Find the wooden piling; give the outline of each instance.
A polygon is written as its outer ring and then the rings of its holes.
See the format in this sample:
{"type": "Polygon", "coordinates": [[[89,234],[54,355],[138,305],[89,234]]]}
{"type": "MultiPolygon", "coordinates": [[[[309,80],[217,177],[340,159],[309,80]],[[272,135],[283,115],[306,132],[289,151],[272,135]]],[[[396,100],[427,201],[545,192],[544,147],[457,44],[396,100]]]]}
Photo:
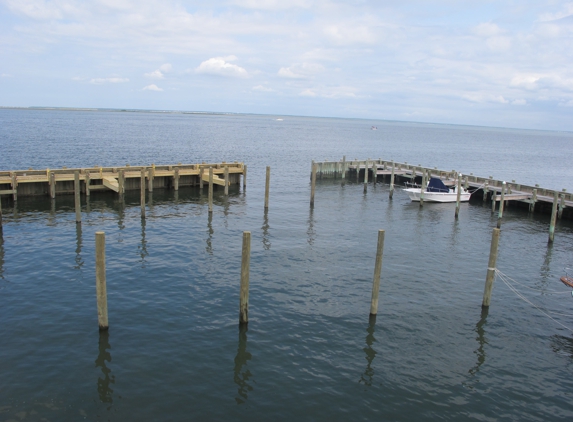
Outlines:
{"type": "Polygon", "coordinates": [[[251,238],[251,231],[243,231],[242,255],[240,289],[239,323],[242,325],[248,323],[248,313],[249,291],[250,260],[251,238]]]}
{"type": "Polygon", "coordinates": [[[532,194],[532,196],[529,209],[530,212],[534,212],[536,201],[537,203],[537,189],[533,189],[532,194]]]}
{"type": "Polygon", "coordinates": [[[243,188],[246,188],[247,184],[247,165],[244,165],[243,172],[243,188]]]}
{"type": "Polygon", "coordinates": [[[492,198],[491,196],[492,204],[492,211],[491,209],[492,214],[495,213],[496,207],[496,197],[497,195],[495,190],[492,190],[492,198]]]}
{"type": "Polygon", "coordinates": [[[12,173],[11,176],[11,183],[13,199],[14,202],[17,202],[17,185],[18,187],[17,177],[15,173],[12,173]]]}
{"type": "Polygon", "coordinates": [[[229,170],[228,166],[225,166],[224,171],[224,181],[225,185],[224,190],[224,195],[227,196],[228,196],[229,192],[229,170]]]}
{"type": "Polygon", "coordinates": [[[504,181],[503,180],[502,184],[500,201],[498,217],[497,222],[497,229],[501,228],[504,206],[504,201],[506,186],[506,182],[504,181]]]}
{"type": "Polygon", "coordinates": [[[483,199],[482,197],[484,204],[487,200],[488,190],[488,182],[484,182],[483,195],[483,199]]]}
{"type": "Polygon", "coordinates": [[[140,192],[141,212],[141,218],[145,218],[145,204],[146,194],[145,190],[146,186],[145,185],[146,179],[145,172],[146,174],[145,168],[141,168],[140,185],[140,192]]]}
{"type": "Polygon", "coordinates": [[[494,228],[492,234],[492,238],[490,248],[490,253],[487,272],[482,304],[482,308],[486,308],[490,306],[492,292],[494,280],[495,280],[496,264],[498,249],[500,233],[500,228],[494,228]]]}
{"type": "Polygon", "coordinates": [[[50,172],[49,178],[50,190],[50,195],[51,199],[55,199],[56,193],[56,185],[55,176],[54,172],[50,172]]]}
{"type": "Polygon", "coordinates": [[[265,194],[264,209],[268,211],[269,205],[269,200],[270,180],[270,170],[271,170],[270,166],[266,166],[266,177],[265,190],[265,194]]]}
{"type": "Polygon", "coordinates": [[[74,188],[75,204],[76,224],[80,224],[81,222],[81,211],[80,190],[80,186],[79,171],[75,171],[74,174],[74,188]]]}
{"type": "Polygon", "coordinates": [[[371,302],[370,315],[377,315],[379,292],[380,282],[382,263],[385,232],[384,230],[379,230],[378,233],[377,251],[376,256],[374,273],[373,282],[371,302]]]}
{"type": "Polygon", "coordinates": [[[108,321],[107,296],[106,285],[106,275],[105,252],[105,232],[95,232],[96,240],[96,287],[97,307],[99,330],[103,331],[107,330],[109,326],[108,321]]]}
{"type": "Polygon", "coordinates": [[[174,170],[174,176],[173,180],[174,184],[174,190],[177,191],[179,190],[179,183],[180,175],[180,171],[179,167],[176,167],[174,170]]]}
{"type": "Polygon", "coordinates": [[[316,183],[316,179],[317,165],[316,165],[313,160],[312,166],[311,179],[311,190],[310,207],[312,208],[314,207],[315,187],[316,183]]]}
{"type": "Polygon", "coordinates": [[[369,161],[365,161],[365,170],[363,186],[364,186],[363,190],[365,194],[367,192],[368,174],[369,161]]]}
{"type": "Polygon", "coordinates": [[[377,178],[378,164],[375,160],[372,165],[372,172],[373,184],[376,185],[377,183],[377,178]]]}
{"type": "Polygon", "coordinates": [[[395,168],[394,161],[392,161],[391,175],[390,182],[390,186],[389,199],[392,199],[394,191],[394,176],[395,178],[394,170],[395,168]]]}
{"type": "Polygon", "coordinates": [[[148,190],[151,194],[153,192],[153,188],[154,172],[153,168],[149,168],[151,169],[148,169],[148,190]]]}
{"type": "Polygon", "coordinates": [[[125,192],[125,177],[124,170],[122,169],[120,169],[118,173],[118,192],[120,196],[123,196],[125,192]]]}
{"type": "Polygon", "coordinates": [[[423,207],[424,195],[424,191],[426,184],[426,172],[422,172],[422,178],[420,190],[420,197],[419,206],[422,207],[423,207]]]}
{"type": "Polygon", "coordinates": [[[560,201],[559,203],[558,214],[558,218],[560,219],[562,218],[563,210],[565,207],[565,195],[563,194],[559,194],[560,201]]]}
{"type": "Polygon", "coordinates": [[[90,172],[88,171],[86,171],[85,176],[85,188],[86,196],[89,197],[90,195],[90,172]]]}
{"type": "Polygon", "coordinates": [[[551,217],[550,224],[549,234],[549,238],[548,242],[551,243],[554,241],[554,235],[556,222],[556,218],[558,202],[558,194],[556,190],[554,193],[554,198],[551,217]]]}
{"type": "Polygon", "coordinates": [[[343,158],[342,163],[341,175],[342,179],[345,179],[346,175],[346,157],[344,154],[343,158]]]}
{"type": "Polygon", "coordinates": [[[2,224],[3,226],[2,219],[2,203],[1,194],[0,196],[0,233],[2,230],[2,224]]]}
{"type": "Polygon", "coordinates": [[[213,210],[213,168],[209,166],[209,176],[208,197],[208,211],[211,215],[212,214],[213,210]]]}
{"type": "Polygon", "coordinates": [[[460,173],[458,174],[457,187],[456,205],[455,214],[455,219],[458,219],[459,215],[461,194],[462,185],[461,187],[462,179],[462,174],[460,173]]]}
{"type": "Polygon", "coordinates": [[[204,175],[204,169],[202,166],[200,169],[199,180],[199,184],[200,190],[202,190],[204,185],[203,177],[204,175]]]}

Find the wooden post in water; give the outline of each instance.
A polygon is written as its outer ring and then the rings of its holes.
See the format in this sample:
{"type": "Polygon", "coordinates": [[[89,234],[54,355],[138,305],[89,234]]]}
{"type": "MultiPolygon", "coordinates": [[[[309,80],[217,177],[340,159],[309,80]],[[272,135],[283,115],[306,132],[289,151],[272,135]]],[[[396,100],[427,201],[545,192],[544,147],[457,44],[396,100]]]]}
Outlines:
{"type": "Polygon", "coordinates": [[[56,193],[56,187],[55,174],[54,172],[50,172],[49,176],[50,192],[50,197],[53,199],[55,199],[56,193]]]}
{"type": "Polygon", "coordinates": [[[556,218],[558,201],[558,194],[556,190],[554,193],[554,198],[551,217],[550,224],[549,234],[549,238],[548,242],[551,243],[554,241],[554,235],[556,222],[556,218]]]}
{"type": "Polygon", "coordinates": [[[1,194],[0,197],[0,232],[2,232],[2,206],[1,201],[2,203],[1,194]]]}
{"type": "Polygon", "coordinates": [[[392,199],[394,190],[394,170],[395,168],[394,161],[392,161],[391,175],[390,182],[390,186],[389,199],[392,199]]]}
{"type": "Polygon", "coordinates": [[[488,188],[488,181],[484,182],[483,195],[483,199],[482,197],[484,204],[487,200],[488,188]]]}
{"type": "Polygon", "coordinates": [[[105,252],[105,232],[95,232],[96,240],[96,287],[97,307],[99,330],[103,331],[107,330],[109,326],[108,321],[107,296],[106,285],[106,275],[105,252]]]}
{"type": "Polygon", "coordinates": [[[490,253],[487,272],[482,305],[482,309],[490,306],[493,284],[495,279],[496,265],[500,232],[500,228],[494,228],[492,234],[492,238],[490,248],[490,253]]]}
{"type": "Polygon", "coordinates": [[[179,167],[176,167],[174,170],[174,190],[177,191],[179,190],[179,183],[180,175],[180,171],[179,167]]]}
{"type": "Polygon", "coordinates": [[[80,190],[80,186],[79,171],[74,171],[74,188],[75,204],[76,224],[81,224],[81,211],[80,190]]]}
{"type": "Polygon", "coordinates": [[[247,185],[247,165],[244,165],[243,172],[243,189],[245,189],[247,185]]]}
{"type": "Polygon", "coordinates": [[[458,174],[457,187],[456,205],[455,214],[455,219],[458,219],[459,215],[460,206],[461,192],[462,174],[460,173],[458,174]]]}
{"type": "Polygon", "coordinates": [[[208,198],[208,210],[209,214],[212,214],[213,210],[213,168],[209,166],[209,177],[208,198]]]}
{"type": "Polygon", "coordinates": [[[382,263],[385,232],[384,230],[379,230],[378,233],[377,251],[376,256],[374,274],[373,280],[372,295],[371,302],[370,315],[377,315],[379,292],[380,282],[382,263]]]}
{"type": "Polygon", "coordinates": [[[346,157],[344,154],[342,162],[342,171],[341,169],[342,176],[341,174],[342,179],[345,179],[346,175],[346,157]]]}
{"type": "Polygon", "coordinates": [[[17,202],[17,185],[18,187],[17,177],[15,173],[12,173],[11,176],[11,185],[13,193],[12,192],[14,202],[17,202]]]}
{"type": "Polygon", "coordinates": [[[148,189],[151,194],[153,191],[154,169],[150,168],[149,170],[148,168],[148,189]]]}
{"type": "Polygon", "coordinates": [[[264,209],[268,211],[269,204],[269,200],[270,180],[270,170],[271,170],[270,166],[266,166],[266,175],[265,194],[264,209]]]}
{"type": "Polygon", "coordinates": [[[202,166],[200,169],[199,180],[200,178],[199,183],[200,190],[202,190],[204,185],[203,178],[204,173],[204,169],[202,166]]]}
{"type": "Polygon", "coordinates": [[[495,213],[496,205],[496,195],[497,197],[496,191],[492,189],[492,199],[491,197],[492,203],[492,211],[491,209],[492,214],[495,213]]]}
{"type": "Polygon", "coordinates": [[[118,173],[118,185],[119,187],[118,192],[120,196],[123,196],[125,192],[125,177],[124,170],[120,169],[118,173]]]}
{"type": "Polygon", "coordinates": [[[422,178],[420,190],[420,197],[419,206],[422,207],[423,207],[424,195],[424,191],[426,183],[426,173],[424,170],[422,173],[422,178]]]}
{"type": "Polygon", "coordinates": [[[141,168],[140,185],[140,192],[141,212],[141,218],[145,218],[145,205],[146,193],[145,188],[146,188],[145,184],[146,180],[145,172],[145,168],[141,168]]]}
{"type": "Polygon", "coordinates": [[[560,201],[559,203],[558,214],[558,218],[560,219],[562,218],[563,210],[565,207],[565,195],[563,194],[559,194],[560,201]]]}
{"type": "Polygon", "coordinates": [[[369,162],[367,161],[365,161],[365,170],[363,186],[364,186],[363,190],[365,194],[367,192],[368,174],[368,170],[369,162]]]}
{"type": "Polygon", "coordinates": [[[229,170],[228,166],[225,166],[224,171],[224,181],[225,185],[224,190],[224,195],[227,196],[228,196],[229,192],[229,170]]]}
{"type": "Polygon", "coordinates": [[[85,186],[86,196],[89,197],[90,195],[90,172],[88,171],[86,171],[85,178],[85,186]]]}
{"type": "Polygon", "coordinates": [[[497,224],[497,229],[501,228],[504,206],[504,200],[505,194],[506,182],[504,181],[503,180],[502,184],[500,201],[498,217],[497,224]]]}
{"type": "Polygon", "coordinates": [[[312,166],[311,179],[311,189],[310,208],[314,208],[315,187],[316,183],[316,179],[317,165],[316,165],[313,160],[312,166]]]}
{"type": "Polygon", "coordinates": [[[375,161],[373,161],[372,168],[372,172],[373,184],[376,185],[377,183],[377,179],[378,163],[375,161]]]}
{"type": "Polygon", "coordinates": [[[532,198],[530,204],[529,210],[530,212],[534,212],[536,201],[537,203],[537,189],[533,189],[532,194],[532,198]]]}
{"type": "Polygon", "coordinates": [[[242,255],[240,289],[240,294],[239,321],[240,325],[247,324],[248,322],[248,313],[249,291],[250,260],[251,238],[251,231],[243,231],[242,255]]]}

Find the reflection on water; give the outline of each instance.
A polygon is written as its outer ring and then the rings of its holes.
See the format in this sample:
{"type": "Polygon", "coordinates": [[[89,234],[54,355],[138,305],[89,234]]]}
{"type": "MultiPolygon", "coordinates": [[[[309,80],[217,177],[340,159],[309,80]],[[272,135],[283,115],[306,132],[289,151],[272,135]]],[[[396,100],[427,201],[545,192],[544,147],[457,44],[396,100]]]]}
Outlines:
{"type": "Polygon", "coordinates": [[[82,249],[82,224],[76,224],[76,248],[75,252],[76,254],[75,261],[76,265],[74,267],[75,269],[79,269],[83,266],[84,262],[81,255],[82,249]]]}
{"type": "Polygon", "coordinates": [[[56,203],[55,198],[51,198],[50,201],[50,212],[48,220],[48,225],[51,226],[55,225],[56,223],[55,219],[56,211],[56,203]]]}
{"type": "Polygon", "coordinates": [[[314,243],[316,235],[316,230],[315,232],[314,225],[315,221],[313,216],[314,210],[313,208],[310,208],[308,222],[307,220],[308,226],[307,234],[308,236],[308,241],[307,239],[308,244],[312,246],[314,243]]]}
{"type": "Polygon", "coordinates": [[[269,229],[268,210],[264,210],[264,216],[262,228],[263,232],[262,240],[263,246],[265,250],[270,250],[271,246],[271,244],[269,234],[269,229]]]}
{"type": "Polygon", "coordinates": [[[145,259],[148,255],[147,247],[146,234],[145,230],[146,228],[146,220],[145,218],[141,218],[141,242],[139,246],[138,244],[138,248],[141,260],[140,261],[142,265],[142,268],[146,268],[145,267],[146,260],[145,259]]]}
{"type": "Polygon", "coordinates": [[[91,211],[90,196],[86,196],[86,213],[90,213],[91,211]]]}
{"type": "Polygon", "coordinates": [[[206,250],[211,256],[213,253],[212,243],[214,231],[212,223],[213,215],[212,213],[208,213],[208,220],[207,231],[208,235],[206,241],[206,250]]]}
{"type": "Polygon", "coordinates": [[[113,402],[113,396],[112,398],[113,391],[111,387],[115,382],[115,378],[111,373],[111,369],[107,368],[107,363],[110,363],[112,359],[110,351],[111,347],[109,343],[109,331],[100,331],[99,336],[99,350],[97,358],[95,361],[95,368],[101,368],[101,373],[98,377],[97,384],[97,388],[99,399],[102,403],[109,403],[108,411],[110,409],[113,402]]]}
{"type": "Polygon", "coordinates": [[[252,356],[247,350],[247,333],[248,329],[246,324],[239,325],[239,339],[237,353],[234,360],[234,383],[238,386],[237,395],[235,399],[237,404],[243,404],[247,401],[249,392],[254,390],[252,386],[249,382],[252,376],[252,375],[248,367],[248,361],[251,361],[252,356]]]}
{"type": "Polygon", "coordinates": [[[544,260],[540,270],[540,273],[543,284],[545,285],[550,277],[550,269],[551,259],[553,248],[553,242],[547,243],[547,247],[544,254],[544,260]]]}
{"type": "Polygon", "coordinates": [[[573,361],[573,339],[564,336],[558,335],[552,335],[551,338],[551,347],[553,351],[557,354],[561,356],[567,357],[573,361]]]}
{"type": "Polygon", "coordinates": [[[485,307],[487,308],[482,308],[481,317],[475,328],[477,335],[476,339],[479,344],[478,348],[474,352],[475,356],[476,354],[477,360],[476,365],[468,371],[470,375],[475,375],[479,372],[480,368],[485,362],[486,354],[484,346],[488,343],[485,337],[485,326],[487,322],[487,318],[489,310],[489,308],[485,307]]]}
{"type": "Polygon", "coordinates": [[[372,368],[372,364],[377,353],[373,347],[373,346],[376,341],[376,339],[374,335],[375,331],[376,315],[370,315],[368,328],[367,329],[367,335],[365,341],[367,346],[363,350],[365,353],[365,358],[367,362],[366,368],[364,372],[361,376],[359,383],[362,383],[368,387],[372,386],[373,379],[374,375],[374,369],[372,368]]]}
{"type": "Polygon", "coordinates": [[[0,279],[4,280],[4,270],[3,268],[5,260],[4,242],[2,229],[0,227],[0,279]]]}
{"type": "Polygon", "coordinates": [[[119,243],[123,242],[122,230],[126,229],[125,228],[125,221],[124,223],[125,215],[125,204],[124,195],[120,195],[119,197],[118,204],[118,208],[117,213],[118,211],[118,241],[119,243]]]}

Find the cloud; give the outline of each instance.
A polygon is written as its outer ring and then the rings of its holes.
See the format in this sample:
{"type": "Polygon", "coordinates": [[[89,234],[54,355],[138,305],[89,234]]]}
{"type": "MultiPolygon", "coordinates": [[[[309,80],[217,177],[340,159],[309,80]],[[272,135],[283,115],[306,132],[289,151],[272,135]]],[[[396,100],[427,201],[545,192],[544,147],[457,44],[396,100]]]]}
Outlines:
{"type": "Polygon", "coordinates": [[[11,77],[13,76],[10,74],[2,73],[1,75],[0,73],[0,77],[6,78],[11,77]]]}
{"type": "Polygon", "coordinates": [[[304,97],[317,97],[330,99],[351,98],[357,98],[357,95],[355,93],[356,89],[352,87],[344,86],[331,86],[329,87],[321,86],[319,87],[309,88],[302,91],[297,95],[304,97]]]}
{"type": "Polygon", "coordinates": [[[262,85],[257,85],[252,88],[252,90],[256,91],[267,92],[274,92],[274,90],[270,88],[266,87],[262,85]]]}
{"type": "Polygon", "coordinates": [[[123,78],[114,77],[110,78],[92,78],[90,81],[91,84],[96,84],[115,83],[124,83],[129,82],[129,78],[123,78]]]}
{"type": "Polygon", "coordinates": [[[527,105],[527,101],[524,99],[516,99],[511,102],[512,105],[516,105],[520,106],[527,105]]]}
{"type": "Polygon", "coordinates": [[[325,70],[324,66],[319,64],[305,63],[300,64],[296,63],[286,68],[284,67],[279,69],[278,76],[285,78],[294,79],[307,79],[315,75],[315,74],[323,72],[325,70]]]}
{"type": "Polygon", "coordinates": [[[143,90],[155,91],[159,92],[164,90],[163,89],[154,84],[151,84],[144,87],[143,90]]]}
{"type": "Polygon", "coordinates": [[[497,25],[489,22],[487,23],[482,23],[473,28],[472,32],[477,35],[483,37],[490,37],[498,35],[503,32],[501,28],[497,25]]]}
{"type": "Polygon", "coordinates": [[[220,57],[214,57],[202,62],[195,70],[196,73],[203,74],[209,74],[230,77],[247,78],[249,75],[245,69],[237,65],[229,63],[229,61],[237,60],[237,56],[232,56],[220,57]]]}
{"type": "Polygon", "coordinates": [[[8,0],[4,2],[9,9],[18,14],[37,20],[44,20],[61,19],[63,18],[63,14],[59,7],[53,2],[42,0],[8,0]]]}
{"type": "Polygon", "coordinates": [[[307,89],[299,93],[299,96],[308,97],[316,97],[317,95],[314,91],[310,89],[307,89]]]}
{"type": "Polygon", "coordinates": [[[296,8],[310,8],[314,1],[306,0],[291,0],[287,1],[283,0],[234,0],[230,3],[244,8],[262,10],[282,10],[296,8]]]}
{"type": "Polygon", "coordinates": [[[465,94],[461,97],[471,102],[480,103],[494,103],[507,104],[510,102],[502,96],[480,92],[475,92],[471,93],[465,94]]]}
{"type": "Polygon", "coordinates": [[[144,74],[145,77],[153,79],[164,79],[165,77],[165,73],[169,73],[172,69],[172,65],[168,63],[166,63],[159,67],[159,69],[144,74]]]}
{"type": "Polygon", "coordinates": [[[568,3],[566,4],[565,4],[562,11],[555,13],[544,13],[539,16],[539,21],[542,22],[546,22],[553,21],[568,17],[573,15],[573,3],[568,3]]]}

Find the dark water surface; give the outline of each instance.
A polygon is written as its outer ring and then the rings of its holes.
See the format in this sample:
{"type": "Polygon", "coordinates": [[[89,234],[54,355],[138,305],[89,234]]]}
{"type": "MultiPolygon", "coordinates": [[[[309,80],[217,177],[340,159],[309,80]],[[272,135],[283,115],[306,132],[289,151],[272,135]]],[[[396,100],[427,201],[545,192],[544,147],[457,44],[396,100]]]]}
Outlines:
{"type": "Polygon", "coordinates": [[[94,192],[88,204],[83,197],[83,224],[76,227],[72,198],[20,198],[16,208],[8,197],[3,198],[4,227],[0,251],[0,420],[413,420],[572,420],[573,403],[573,297],[559,281],[564,267],[573,265],[573,226],[570,221],[558,221],[554,245],[547,245],[549,218],[510,207],[505,211],[497,268],[515,281],[521,295],[553,317],[554,321],[518,296],[497,278],[489,314],[480,310],[492,231],[497,217],[479,200],[463,205],[457,222],[452,204],[426,204],[422,210],[398,190],[389,202],[387,184],[370,185],[366,196],[356,182],[318,181],[315,210],[308,209],[310,160],[380,157],[561,189],[573,190],[573,134],[565,133],[356,120],[259,116],[0,110],[0,169],[184,163],[243,160],[249,167],[248,188],[232,188],[228,198],[216,191],[213,217],[207,213],[206,194],[195,188],[153,192],[145,221],[139,217],[139,192],[128,193],[123,204],[112,194],[94,192]],[[106,231],[109,333],[98,334],[95,298],[95,231],[106,231]],[[242,230],[252,231],[249,330],[237,327],[242,230]],[[386,230],[379,313],[375,322],[368,318],[378,228],[386,230]],[[270,210],[263,213],[265,165],[272,166],[270,210]]]}

